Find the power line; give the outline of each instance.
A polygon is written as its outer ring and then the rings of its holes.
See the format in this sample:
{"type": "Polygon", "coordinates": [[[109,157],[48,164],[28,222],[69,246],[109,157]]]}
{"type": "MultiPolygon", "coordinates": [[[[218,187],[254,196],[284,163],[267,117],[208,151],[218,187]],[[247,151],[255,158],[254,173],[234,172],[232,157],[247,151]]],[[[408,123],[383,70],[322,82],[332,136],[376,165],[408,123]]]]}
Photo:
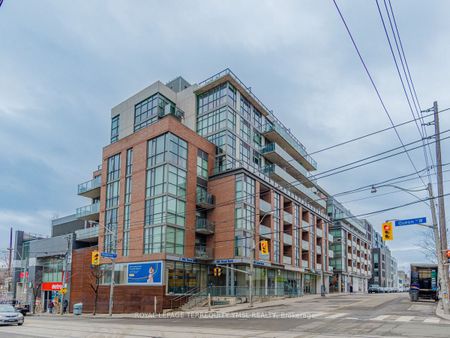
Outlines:
{"type": "MultiPolygon", "coordinates": [[[[337,0],[333,0],[335,6],[348,33],[354,47],[365,70],[367,74],[379,100],[382,106],[383,110],[388,118],[392,126],[396,126],[395,125],[385,104],[378,89],[366,64],[362,56],[350,30],[336,1],[337,0]]],[[[425,187],[425,182],[419,173],[416,167],[409,154],[406,150],[404,143],[397,129],[394,128],[396,135],[404,149],[407,156],[412,166],[425,187]]]]}

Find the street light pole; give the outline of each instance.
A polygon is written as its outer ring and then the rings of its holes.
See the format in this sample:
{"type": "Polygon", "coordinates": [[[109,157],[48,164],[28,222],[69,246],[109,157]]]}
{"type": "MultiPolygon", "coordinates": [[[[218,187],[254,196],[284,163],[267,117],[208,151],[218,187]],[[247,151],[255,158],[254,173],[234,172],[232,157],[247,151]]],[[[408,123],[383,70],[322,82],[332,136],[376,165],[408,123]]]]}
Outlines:
{"type": "Polygon", "coordinates": [[[408,193],[419,200],[424,201],[415,195],[411,192],[422,191],[427,191],[429,196],[429,205],[432,217],[432,226],[424,225],[427,227],[432,229],[434,234],[437,259],[438,263],[438,277],[440,282],[440,286],[441,294],[444,295],[442,304],[443,302],[444,313],[448,313],[449,308],[448,299],[449,291],[449,287],[448,283],[445,278],[446,271],[444,270],[448,268],[444,265],[442,244],[439,232],[436,210],[434,200],[433,192],[431,183],[428,183],[427,188],[423,189],[405,189],[405,188],[390,184],[382,185],[376,187],[372,185],[372,194],[377,192],[377,187],[392,187],[403,191],[408,193]]]}
{"type": "MultiPolygon", "coordinates": [[[[253,291],[254,286],[253,285],[254,267],[254,263],[256,247],[256,233],[257,233],[254,228],[252,242],[250,268],[249,281],[250,285],[249,290],[249,307],[253,307],[253,291]]],[[[266,216],[270,215],[274,213],[274,210],[273,210],[263,216],[259,222],[259,225],[261,225],[266,216]]]]}

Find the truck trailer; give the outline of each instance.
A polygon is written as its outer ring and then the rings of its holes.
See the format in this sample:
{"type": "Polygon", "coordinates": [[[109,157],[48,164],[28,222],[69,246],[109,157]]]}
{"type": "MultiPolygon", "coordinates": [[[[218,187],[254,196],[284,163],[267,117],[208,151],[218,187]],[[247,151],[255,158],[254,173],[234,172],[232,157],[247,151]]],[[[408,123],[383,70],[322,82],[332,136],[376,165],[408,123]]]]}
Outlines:
{"type": "Polygon", "coordinates": [[[421,299],[433,300],[437,301],[439,298],[438,271],[438,266],[435,264],[411,264],[411,272],[410,295],[411,301],[417,301],[421,299]]]}

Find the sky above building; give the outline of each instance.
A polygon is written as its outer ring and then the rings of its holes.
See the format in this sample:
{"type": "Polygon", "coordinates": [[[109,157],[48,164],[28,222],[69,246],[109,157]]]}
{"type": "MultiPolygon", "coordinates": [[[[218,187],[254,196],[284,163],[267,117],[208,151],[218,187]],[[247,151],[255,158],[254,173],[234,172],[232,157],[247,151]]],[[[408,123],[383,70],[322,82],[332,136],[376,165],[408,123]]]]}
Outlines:
{"type": "MultiPolygon", "coordinates": [[[[110,108],[158,79],[165,83],[179,75],[195,84],[229,66],[251,89],[298,137],[311,152],[391,125],[367,77],[332,1],[125,1],[17,1],[5,0],[0,8],[0,224],[0,248],[7,248],[8,227],[39,233],[50,233],[50,218],[74,213],[76,208],[90,202],[76,194],[77,184],[86,181],[101,162],[101,149],[109,142],[110,108]]],[[[422,109],[429,108],[436,99],[441,109],[450,107],[448,88],[450,65],[448,37],[450,4],[445,1],[427,1],[395,0],[393,5],[404,48],[422,109]]],[[[398,123],[412,119],[388,45],[375,1],[338,1],[339,5],[394,122],[398,123]]],[[[413,167],[404,154],[319,180],[319,184],[332,195],[344,191],[414,172],[413,167]]],[[[401,145],[392,130],[363,140],[312,155],[318,162],[318,173],[401,145]]],[[[357,215],[415,201],[414,196],[389,188],[380,188],[376,195],[369,191],[338,197],[339,201],[357,215]]],[[[426,261],[417,244],[422,240],[423,227],[412,226],[395,229],[395,239],[389,246],[399,261],[399,268],[404,268],[412,261],[426,261]]],[[[423,202],[367,218],[380,231],[383,220],[430,216],[429,209],[423,202]]],[[[418,140],[421,136],[413,123],[397,129],[405,143],[418,140]]],[[[419,170],[426,166],[422,149],[411,151],[411,157],[419,170]]],[[[449,112],[441,113],[441,131],[447,130],[450,123],[449,112]]],[[[400,183],[405,188],[421,189],[420,179],[400,183]]],[[[448,140],[443,140],[443,163],[449,162],[448,140]]],[[[416,192],[420,199],[426,197],[425,192],[416,192]]],[[[428,126],[428,134],[433,134],[432,126],[428,126]]]]}

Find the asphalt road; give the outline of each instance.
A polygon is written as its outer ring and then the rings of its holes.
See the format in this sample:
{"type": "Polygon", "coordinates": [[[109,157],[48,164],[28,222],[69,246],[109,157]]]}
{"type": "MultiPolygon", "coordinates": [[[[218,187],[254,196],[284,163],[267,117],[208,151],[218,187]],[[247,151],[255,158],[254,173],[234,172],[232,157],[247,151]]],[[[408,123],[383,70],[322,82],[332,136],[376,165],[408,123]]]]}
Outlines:
{"type": "Polygon", "coordinates": [[[195,318],[194,314],[180,318],[102,318],[63,316],[49,316],[27,317],[24,326],[0,327],[0,337],[206,337],[354,337],[450,337],[450,322],[434,316],[436,304],[431,302],[411,303],[407,294],[373,294],[371,295],[332,295],[319,299],[290,299],[285,305],[232,313],[226,315],[234,318],[209,318],[213,317],[225,317],[225,313],[204,314],[202,318],[195,318]]]}

